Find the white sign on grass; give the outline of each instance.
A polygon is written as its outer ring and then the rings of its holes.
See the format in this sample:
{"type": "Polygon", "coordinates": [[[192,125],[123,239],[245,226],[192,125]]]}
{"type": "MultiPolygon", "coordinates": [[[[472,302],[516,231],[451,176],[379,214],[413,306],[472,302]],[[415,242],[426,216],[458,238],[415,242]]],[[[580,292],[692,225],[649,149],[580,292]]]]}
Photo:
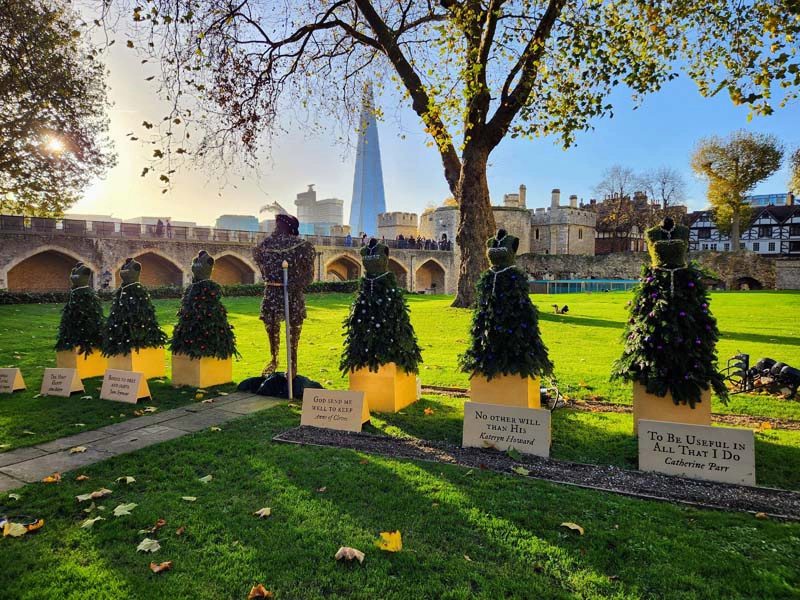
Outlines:
{"type": "Polygon", "coordinates": [[[652,471],[698,479],[755,486],[754,434],[752,430],[723,427],[712,427],[641,419],[638,426],[639,448],[639,468],[644,471],[652,471]]]}
{"type": "Polygon", "coordinates": [[[45,368],[40,393],[46,396],[55,396],[68,397],[75,392],[84,392],[84,387],[80,378],[75,368],[45,368]]]}
{"type": "Polygon", "coordinates": [[[545,457],[549,456],[551,433],[551,414],[549,410],[479,403],[467,401],[464,405],[464,421],[462,446],[467,447],[492,448],[503,451],[513,448],[522,453],[545,457]]]}
{"type": "Polygon", "coordinates": [[[10,393],[21,390],[25,390],[26,386],[23,379],[19,368],[0,368],[0,393],[10,393]]]}
{"type": "Polygon", "coordinates": [[[349,391],[318,389],[309,389],[304,390],[301,418],[301,425],[356,432],[361,432],[363,423],[368,421],[370,417],[366,399],[363,391],[349,391]]]}
{"type": "Polygon", "coordinates": [[[146,380],[141,372],[107,369],[103,381],[100,397],[102,399],[110,400],[129,403],[137,403],[138,399],[150,397],[150,391],[146,380]]]}

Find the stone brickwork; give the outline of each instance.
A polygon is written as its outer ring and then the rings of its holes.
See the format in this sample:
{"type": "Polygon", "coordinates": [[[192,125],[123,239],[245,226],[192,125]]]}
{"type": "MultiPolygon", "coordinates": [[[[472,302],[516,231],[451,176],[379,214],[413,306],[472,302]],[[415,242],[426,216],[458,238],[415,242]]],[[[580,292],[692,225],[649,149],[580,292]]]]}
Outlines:
{"type": "Polygon", "coordinates": [[[800,260],[794,259],[781,259],[776,261],[776,289],[781,290],[800,290],[800,260]]]}
{"type": "Polygon", "coordinates": [[[399,212],[387,212],[378,215],[378,237],[383,237],[388,240],[396,239],[399,235],[403,235],[404,238],[415,237],[419,236],[418,227],[418,218],[415,213],[399,212]]]}

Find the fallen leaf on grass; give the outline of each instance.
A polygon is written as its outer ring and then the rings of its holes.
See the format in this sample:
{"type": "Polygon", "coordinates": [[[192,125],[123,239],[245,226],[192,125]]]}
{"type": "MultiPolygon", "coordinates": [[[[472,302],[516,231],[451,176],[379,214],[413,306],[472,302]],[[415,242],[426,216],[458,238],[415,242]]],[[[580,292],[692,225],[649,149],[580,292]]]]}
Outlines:
{"type": "Polygon", "coordinates": [[[213,480],[213,476],[209,474],[209,475],[199,478],[199,481],[206,484],[212,481],[213,480]]]}
{"type": "Polygon", "coordinates": [[[196,497],[190,496],[182,496],[181,499],[188,502],[194,502],[198,499],[196,497]]]}
{"type": "Polygon", "coordinates": [[[397,552],[402,550],[402,545],[401,532],[397,530],[392,532],[380,532],[381,540],[375,541],[375,545],[382,550],[390,552],[397,552]]]}
{"type": "Polygon", "coordinates": [[[186,531],[186,527],[185,526],[181,526],[175,531],[175,535],[178,536],[182,535],[186,531]]]}
{"type": "Polygon", "coordinates": [[[767,422],[763,422],[758,426],[762,429],[772,429],[773,427],[771,423],[767,422]]]}
{"type": "Polygon", "coordinates": [[[484,440],[483,443],[483,448],[486,449],[492,449],[497,450],[496,444],[495,443],[490,441],[484,440]]]}
{"type": "Polygon", "coordinates": [[[144,538],[137,547],[137,551],[150,552],[154,552],[160,549],[160,545],[158,541],[154,539],[148,538],[144,538]]]}
{"type": "Polygon", "coordinates": [[[115,517],[130,515],[130,511],[139,506],[135,503],[129,503],[127,504],[121,504],[116,507],[113,512],[115,517]]]}
{"type": "Polygon", "coordinates": [[[133,413],[134,416],[144,416],[144,414],[145,414],[143,410],[135,410],[133,413]]]}
{"type": "Polygon", "coordinates": [[[195,394],[195,399],[197,400],[201,400],[204,398],[204,394],[199,392],[195,394]]]}
{"type": "Polygon", "coordinates": [[[88,508],[84,509],[83,508],[83,512],[89,514],[96,508],[96,505],[93,501],[90,506],[88,508]]]}
{"type": "Polygon", "coordinates": [[[581,535],[584,535],[584,528],[577,524],[572,522],[565,522],[560,524],[560,526],[568,528],[571,530],[576,531],[581,535]]]}
{"type": "Polygon", "coordinates": [[[97,517],[95,518],[91,518],[84,520],[81,524],[81,528],[91,528],[97,521],[101,520],[105,520],[105,518],[101,517],[97,517]]]}
{"type": "Polygon", "coordinates": [[[120,476],[122,477],[119,477],[114,481],[118,482],[116,483],[123,482],[129,485],[135,482],[136,482],[135,478],[131,476],[120,476]]]}
{"type": "Polygon", "coordinates": [[[336,552],[335,557],[337,561],[341,560],[345,560],[349,561],[358,560],[359,564],[363,564],[365,557],[364,553],[354,548],[348,547],[340,547],[338,551],[336,552]]]}
{"type": "Polygon", "coordinates": [[[472,560],[467,554],[464,554],[464,559],[469,562],[473,562],[473,558],[472,560]]]}
{"type": "Polygon", "coordinates": [[[369,464],[369,460],[365,458],[366,459],[361,459],[358,464],[365,465],[369,464]]]}
{"type": "Polygon", "coordinates": [[[211,432],[219,432],[223,429],[217,426],[213,426],[209,428],[211,432]]]}
{"type": "Polygon", "coordinates": [[[61,478],[60,473],[53,473],[53,474],[42,479],[42,482],[47,483],[57,483],[61,481],[61,478]]]}
{"type": "Polygon", "coordinates": [[[426,407],[423,412],[424,412],[424,415],[429,416],[434,414],[435,412],[434,410],[429,407],[426,407]]]}
{"type": "Polygon", "coordinates": [[[90,477],[84,474],[81,474],[74,479],[77,481],[85,481],[90,479],[90,477]]]}
{"type": "Polygon", "coordinates": [[[93,500],[101,498],[110,495],[113,491],[103,488],[87,494],[75,496],[78,502],[83,502],[89,500],[93,500]]]}
{"type": "Polygon", "coordinates": [[[83,446],[77,446],[70,449],[69,448],[68,454],[85,453],[87,450],[87,448],[83,446]]]}
{"type": "Polygon", "coordinates": [[[21,498],[22,497],[18,494],[14,493],[10,493],[7,498],[19,501],[21,498]]]}
{"type": "Polygon", "coordinates": [[[437,507],[441,505],[440,504],[439,502],[432,502],[431,506],[433,507],[437,507]]]}
{"type": "Polygon", "coordinates": [[[11,448],[11,444],[0,444],[0,449],[4,449],[11,448]]]}
{"type": "Polygon", "coordinates": [[[766,520],[768,519],[768,515],[765,513],[763,512],[759,512],[754,515],[756,519],[762,520],[766,520]]]}
{"type": "Polygon", "coordinates": [[[74,423],[73,426],[78,427],[84,427],[87,425],[83,423],[74,423]]]}
{"type": "Polygon", "coordinates": [[[208,399],[202,400],[201,404],[202,403],[213,403],[214,401],[213,397],[212,399],[208,399]]]}
{"type": "Polygon", "coordinates": [[[230,394],[226,392],[218,392],[218,395],[221,396],[227,396],[230,394]]]}
{"type": "Polygon", "coordinates": [[[150,563],[150,570],[154,573],[158,574],[171,568],[174,564],[170,561],[165,562],[157,564],[153,562],[150,563]]]}
{"type": "Polygon", "coordinates": [[[526,476],[530,474],[530,471],[521,466],[517,466],[512,469],[513,472],[517,474],[522,476],[526,476]]]}
{"type": "Polygon", "coordinates": [[[326,492],[327,488],[326,486],[322,486],[316,490],[318,493],[322,493],[326,492]]]}
{"type": "Polygon", "coordinates": [[[20,537],[26,534],[28,530],[26,526],[22,524],[9,522],[7,521],[4,526],[3,531],[3,536],[20,537]]]}
{"type": "Polygon", "coordinates": [[[262,598],[269,599],[273,598],[273,594],[267,590],[263,585],[259,583],[252,588],[248,596],[248,600],[252,600],[256,598],[262,598]]]}
{"type": "Polygon", "coordinates": [[[157,411],[158,409],[157,407],[153,406],[147,406],[143,409],[145,413],[153,413],[157,411]]]}
{"type": "Polygon", "coordinates": [[[81,400],[92,400],[93,398],[93,396],[89,395],[85,395],[80,397],[81,400]]]}
{"type": "Polygon", "coordinates": [[[267,507],[265,507],[258,510],[253,513],[254,515],[259,517],[260,518],[265,518],[271,515],[271,508],[267,507]]]}

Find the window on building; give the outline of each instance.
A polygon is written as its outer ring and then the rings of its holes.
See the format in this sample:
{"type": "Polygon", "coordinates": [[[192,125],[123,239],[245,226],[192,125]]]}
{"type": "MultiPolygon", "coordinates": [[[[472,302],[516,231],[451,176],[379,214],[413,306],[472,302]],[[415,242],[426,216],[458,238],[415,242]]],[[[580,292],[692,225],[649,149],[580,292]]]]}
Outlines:
{"type": "Polygon", "coordinates": [[[535,230],[535,240],[539,240],[540,238],[540,231],[537,227],[535,230]]]}
{"type": "Polygon", "coordinates": [[[793,241],[789,243],[789,252],[794,253],[800,252],[800,242],[798,241],[793,241]]]}
{"type": "Polygon", "coordinates": [[[775,252],[776,247],[776,243],[774,242],[770,242],[768,245],[768,251],[771,252],[775,252]]]}
{"type": "Polygon", "coordinates": [[[725,251],[729,251],[730,249],[730,243],[725,243],[724,245],[724,249],[725,251]]]}
{"type": "Polygon", "coordinates": [[[578,231],[578,239],[581,240],[583,239],[583,230],[579,228],[578,231]]]}
{"type": "Polygon", "coordinates": [[[709,248],[709,244],[707,243],[703,243],[702,246],[702,250],[708,250],[709,248]]]}
{"type": "Polygon", "coordinates": [[[789,235],[792,236],[800,236],[800,224],[791,224],[789,230],[789,235]]]}
{"type": "Polygon", "coordinates": [[[701,239],[710,239],[711,235],[711,228],[699,228],[698,231],[698,238],[701,239]]]}
{"type": "Polygon", "coordinates": [[[740,249],[745,249],[746,247],[744,242],[740,242],[740,249]]]}
{"type": "Polygon", "coordinates": [[[717,245],[716,243],[712,243],[710,246],[710,249],[716,251],[717,249],[717,245]]]}
{"type": "Polygon", "coordinates": [[[754,242],[752,246],[752,250],[755,252],[761,251],[760,250],[760,243],[758,242],[754,242]]]}
{"type": "Polygon", "coordinates": [[[772,226],[768,225],[760,225],[758,228],[758,234],[760,238],[767,238],[771,237],[772,233],[772,226]]]}

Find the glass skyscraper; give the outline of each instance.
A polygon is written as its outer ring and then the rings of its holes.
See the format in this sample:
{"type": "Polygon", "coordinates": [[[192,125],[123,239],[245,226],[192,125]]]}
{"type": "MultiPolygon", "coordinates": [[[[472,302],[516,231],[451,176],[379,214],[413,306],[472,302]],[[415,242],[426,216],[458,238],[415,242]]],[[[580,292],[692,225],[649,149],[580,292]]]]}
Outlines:
{"type": "Polygon", "coordinates": [[[386,212],[386,206],[384,190],[378,132],[371,89],[368,85],[365,89],[364,105],[361,112],[351,208],[349,222],[354,238],[364,232],[369,236],[377,236],[377,215],[386,212]]]}

